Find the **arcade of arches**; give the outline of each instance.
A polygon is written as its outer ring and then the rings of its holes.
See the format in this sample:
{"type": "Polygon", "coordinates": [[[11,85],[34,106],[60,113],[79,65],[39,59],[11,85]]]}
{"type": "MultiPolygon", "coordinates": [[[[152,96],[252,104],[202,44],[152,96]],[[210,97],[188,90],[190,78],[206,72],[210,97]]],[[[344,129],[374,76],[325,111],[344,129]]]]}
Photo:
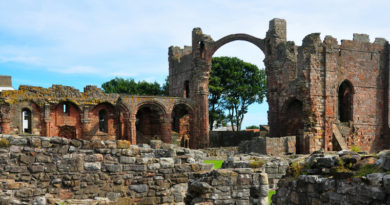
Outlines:
{"type": "Polygon", "coordinates": [[[1,118],[0,124],[2,133],[9,134],[53,136],[58,136],[71,139],[88,139],[92,140],[97,139],[112,140],[117,139],[130,140],[133,144],[144,143],[148,143],[154,139],[158,139],[168,143],[172,143],[171,132],[177,132],[175,139],[180,146],[182,140],[186,139],[186,143],[181,144],[190,148],[191,131],[192,105],[190,101],[185,99],[172,97],[153,97],[112,94],[105,94],[99,89],[94,86],[87,86],[82,93],[71,87],[56,85],[48,89],[30,86],[21,86],[19,90],[2,92],[0,96],[4,100],[0,106],[1,118]]]}
{"type": "Polygon", "coordinates": [[[47,89],[29,86],[21,86],[17,91],[4,91],[0,93],[0,128],[2,133],[53,136],[60,136],[68,138],[99,139],[127,139],[133,144],[140,142],[147,142],[153,139],[160,139],[165,142],[176,143],[193,148],[209,147],[208,98],[208,82],[212,55],[222,46],[232,41],[243,40],[256,45],[265,55],[264,61],[267,80],[268,121],[270,129],[269,137],[278,137],[289,135],[296,135],[296,150],[300,153],[310,153],[318,149],[333,150],[340,145],[347,146],[358,145],[364,151],[372,152],[381,149],[390,147],[389,88],[389,42],[382,38],[377,38],[371,43],[367,34],[353,34],[353,40],[343,40],[339,43],[335,37],[327,36],[322,40],[319,33],[308,34],[303,40],[301,46],[287,40],[286,20],[273,18],[270,23],[264,39],[245,34],[232,34],[215,41],[209,35],[205,35],[199,27],[192,30],[192,46],[169,47],[169,93],[171,97],[145,96],[136,96],[117,94],[105,94],[94,86],[88,86],[81,92],[71,87],[54,85],[47,89]]]}

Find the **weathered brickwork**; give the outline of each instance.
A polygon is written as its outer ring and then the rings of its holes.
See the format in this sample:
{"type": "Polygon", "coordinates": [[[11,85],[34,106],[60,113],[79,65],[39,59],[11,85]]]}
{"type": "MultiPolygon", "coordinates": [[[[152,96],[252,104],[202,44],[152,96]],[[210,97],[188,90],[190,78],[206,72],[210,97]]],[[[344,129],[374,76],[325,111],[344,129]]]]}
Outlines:
{"type": "Polygon", "coordinates": [[[366,34],[354,34],[353,40],[342,40],[340,44],[334,37],[326,36],[322,41],[319,33],[308,34],[303,40],[301,47],[287,40],[286,20],[274,19],[269,22],[269,28],[264,39],[244,34],[232,34],[215,41],[210,36],[203,34],[201,28],[195,28],[192,33],[192,46],[169,48],[169,69],[170,97],[142,96],[134,96],[114,94],[105,94],[94,86],[87,86],[83,93],[70,87],[56,86],[46,89],[36,87],[22,86],[16,91],[3,91],[0,96],[0,127],[2,133],[43,135],[88,139],[128,139],[134,144],[138,142],[147,142],[153,139],[160,139],[166,142],[173,142],[194,148],[201,148],[210,146],[208,115],[208,86],[212,55],[222,46],[237,39],[247,41],[258,47],[265,55],[264,61],[267,77],[267,100],[269,105],[268,118],[270,129],[269,137],[296,136],[296,153],[310,153],[318,149],[333,150],[357,145],[364,151],[372,152],[389,146],[389,50],[388,41],[377,37],[372,44],[366,34]]]}
{"type": "Polygon", "coordinates": [[[287,41],[286,21],[282,19],[272,19],[269,24],[269,29],[264,39],[257,38],[246,34],[232,34],[215,41],[210,36],[203,34],[201,28],[195,28],[192,33],[192,47],[187,46],[183,49],[176,47],[169,47],[170,81],[174,86],[170,87],[170,94],[174,96],[183,97],[186,93],[190,93],[188,97],[194,101],[195,109],[194,117],[196,128],[193,133],[198,148],[207,145],[202,143],[208,142],[208,80],[211,67],[211,59],[216,50],[225,44],[237,40],[247,41],[258,47],[265,55],[264,62],[266,69],[268,87],[267,100],[269,105],[268,118],[271,137],[277,137],[295,135],[297,144],[296,149],[297,153],[310,153],[321,148],[328,150],[336,150],[341,143],[349,146],[356,145],[360,146],[362,150],[371,152],[389,146],[388,130],[389,126],[389,53],[388,42],[381,38],[376,38],[374,42],[370,44],[368,35],[362,34],[354,34],[353,40],[342,40],[340,45],[334,37],[326,36],[322,41],[319,33],[308,34],[304,39],[301,46],[297,46],[293,41],[287,41]],[[334,138],[334,123],[342,134],[342,138],[334,138]]]}
{"type": "Polygon", "coordinates": [[[206,164],[202,163],[205,154],[198,150],[193,150],[162,143],[158,140],[152,141],[150,146],[145,144],[137,146],[131,144],[126,140],[91,140],[69,139],[57,137],[40,137],[0,135],[0,140],[4,142],[5,138],[9,142],[8,146],[2,143],[0,147],[0,204],[92,204],[91,199],[104,199],[110,203],[98,203],[102,204],[255,204],[268,205],[268,183],[267,174],[260,169],[245,168],[213,170],[213,164],[206,164]]]}
{"type": "Polygon", "coordinates": [[[99,139],[104,140],[125,139],[131,141],[132,144],[143,143],[148,143],[153,139],[158,139],[171,144],[171,136],[172,124],[181,127],[181,135],[185,135],[191,140],[191,133],[193,110],[193,104],[189,99],[174,97],[144,96],[137,96],[118,94],[106,94],[94,86],[88,86],[81,92],[71,87],[55,85],[47,89],[39,87],[27,86],[20,86],[19,90],[9,91],[4,91],[0,93],[0,123],[1,133],[10,134],[52,136],[58,136],[73,139],[85,139],[92,140],[99,139]]]}

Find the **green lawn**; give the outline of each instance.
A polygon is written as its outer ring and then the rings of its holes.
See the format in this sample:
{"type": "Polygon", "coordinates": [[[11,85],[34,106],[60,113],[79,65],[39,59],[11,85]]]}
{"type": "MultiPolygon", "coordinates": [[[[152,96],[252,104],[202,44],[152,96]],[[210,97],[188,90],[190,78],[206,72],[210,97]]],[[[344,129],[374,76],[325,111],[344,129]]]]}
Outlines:
{"type": "Polygon", "coordinates": [[[204,163],[210,163],[214,164],[214,169],[218,169],[221,168],[222,165],[224,160],[204,160],[204,163]]]}
{"type": "Polygon", "coordinates": [[[276,192],[276,190],[270,190],[269,193],[268,197],[269,199],[269,204],[273,203],[272,202],[271,198],[273,194],[274,195],[276,192]]]}

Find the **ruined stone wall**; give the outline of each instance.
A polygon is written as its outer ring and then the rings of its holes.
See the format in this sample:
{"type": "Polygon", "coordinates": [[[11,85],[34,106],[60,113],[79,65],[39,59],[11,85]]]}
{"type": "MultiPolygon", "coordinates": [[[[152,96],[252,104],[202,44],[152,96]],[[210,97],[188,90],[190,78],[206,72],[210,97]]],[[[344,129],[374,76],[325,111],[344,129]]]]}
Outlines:
{"type": "Polygon", "coordinates": [[[245,131],[210,131],[210,147],[223,147],[236,146],[240,144],[241,142],[251,140],[251,139],[259,136],[260,134],[259,132],[245,131]]]}
{"type": "Polygon", "coordinates": [[[266,137],[257,137],[250,140],[241,142],[239,145],[238,151],[241,153],[257,153],[265,155],[270,155],[277,156],[289,154],[295,154],[296,152],[296,137],[294,136],[287,136],[283,137],[274,138],[266,137]]]}
{"type": "Polygon", "coordinates": [[[126,204],[193,204],[204,202],[212,204],[227,203],[241,203],[248,204],[252,202],[257,202],[264,205],[268,204],[268,184],[267,175],[258,169],[229,169],[213,171],[213,164],[202,164],[205,154],[200,151],[177,147],[169,144],[164,144],[159,141],[154,141],[149,145],[136,146],[130,145],[129,141],[115,141],[85,140],[60,138],[34,137],[24,137],[5,135],[0,135],[0,203],[9,204],[30,204],[34,201],[46,201],[50,203],[61,202],[73,199],[82,199],[80,204],[87,204],[89,199],[105,198],[115,204],[121,203],[126,204]],[[8,140],[9,144],[3,142],[8,140]]]}
{"type": "MultiPolygon", "coordinates": [[[[326,84],[327,96],[328,100],[326,106],[329,111],[333,109],[333,112],[326,112],[327,123],[331,123],[335,120],[340,120],[339,105],[337,101],[338,95],[337,91],[342,83],[346,80],[351,83],[353,91],[352,119],[351,126],[354,130],[353,133],[345,137],[346,143],[350,146],[356,144],[366,151],[374,151],[383,148],[384,142],[383,136],[388,126],[384,123],[384,118],[387,118],[385,94],[388,89],[386,73],[388,69],[388,59],[387,42],[383,39],[377,38],[374,43],[370,43],[367,35],[361,34],[354,34],[354,40],[342,40],[340,45],[338,46],[336,39],[329,37],[326,38],[326,42],[329,52],[326,53],[326,59],[329,55],[330,60],[327,60],[326,75],[327,79],[326,84]]],[[[331,135],[329,130],[332,126],[326,126],[326,139],[331,139],[331,135]]]]}
{"type": "Polygon", "coordinates": [[[327,204],[331,205],[343,203],[344,204],[359,204],[363,205],[368,204],[388,204],[390,199],[390,175],[386,175],[378,173],[375,173],[370,175],[367,181],[365,181],[359,178],[355,178],[351,180],[329,178],[325,176],[311,175],[302,175],[296,180],[286,181],[288,180],[283,179],[279,182],[277,191],[273,198],[272,203],[276,205],[284,205],[288,204],[295,205],[327,204]]]}
{"type": "Polygon", "coordinates": [[[194,90],[189,86],[193,83],[192,68],[192,47],[186,46],[182,49],[178,47],[173,47],[173,46],[169,48],[169,54],[168,52],[169,58],[168,57],[169,65],[169,96],[182,97],[186,98],[192,95],[194,90]],[[186,80],[189,84],[188,85],[189,90],[186,90],[186,80]]]}
{"type": "Polygon", "coordinates": [[[269,65],[268,70],[268,79],[277,78],[276,82],[269,82],[269,87],[271,91],[275,90],[275,94],[269,93],[268,99],[270,106],[269,118],[271,129],[271,136],[282,136],[287,133],[276,134],[274,130],[283,131],[285,119],[294,118],[285,111],[290,99],[297,99],[303,103],[303,120],[305,125],[302,129],[301,136],[297,135],[297,149],[305,153],[320,149],[322,147],[328,150],[333,150],[332,144],[333,136],[332,124],[340,122],[339,103],[339,86],[344,82],[350,83],[353,89],[352,98],[352,119],[348,122],[351,133],[342,134],[348,146],[357,145],[366,151],[372,151],[380,149],[380,144],[386,144],[381,140],[387,128],[383,119],[387,117],[384,98],[389,88],[385,87],[387,81],[386,72],[388,65],[387,41],[383,39],[376,39],[374,43],[370,43],[367,35],[354,34],[354,40],[342,40],[339,46],[335,38],[328,35],[322,43],[318,32],[305,37],[301,46],[294,46],[294,42],[279,42],[276,59],[270,59],[276,61],[280,67],[269,65]]]}
{"type": "Polygon", "coordinates": [[[384,150],[374,155],[361,154],[351,151],[343,151],[327,153],[318,151],[304,158],[298,158],[293,160],[290,164],[285,175],[279,180],[278,187],[272,201],[275,205],[284,204],[303,204],[363,204],[389,204],[390,200],[390,176],[388,171],[390,170],[390,159],[389,150],[384,150]]]}
{"type": "MultiPolygon", "coordinates": [[[[286,21],[282,19],[274,19],[270,21],[268,30],[264,39],[260,39],[246,34],[232,34],[215,41],[209,36],[203,33],[200,28],[195,28],[192,33],[192,53],[188,47],[184,49],[170,47],[170,60],[175,59],[173,53],[180,53],[175,56],[183,56],[184,50],[188,51],[185,56],[193,58],[182,65],[170,63],[170,83],[184,80],[173,71],[186,69],[191,72],[192,83],[190,87],[195,91],[192,97],[196,107],[195,118],[198,122],[194,133],[198,141],[208,141],[208,115],[207,88],[212,56],[220,47],[232,41],[243,40],[252,43],[264,52],[267,78],[267,100],[269,105],[268,118],[271,137],[296,135],[296,153],[309,153],[322,148],[326,150],[334,150],[343,144],[347,146],[358,145],[365,151],[374,151],[380,149],[384,146],[388,146],[389,97],[389,58],[388,43],[385,39],[377,38],[373,43],[369,42],[368,34],[355,34],[353,40],[342,40],[340,44],[332,36],[327,36],[322,40],[319,33],[313,33],[306,36],[299,47],[293,42],[287,40],[287,34],[286,21]],[[337,125],[342,135],[341,140],[333,138],[333,124],[337,125]],[[351,85],[347,93],[340,94],[344,83],[351,85]],[[343,113],[350,115],[351,119],[343,119],[343,113]]],[[[175,88],[172,93],[180,90],[175,88]]]]}
{"type": "MultiPolygon", "coordinates": [[[[193,123],[193,102],[189,99],[174,97],[148,96],[134,96],[122,94],[106,94],[95,86],[87,86],[83,92],[68,86],[53,85],[52,87],[45,89],[45,88],[29,86],[20,86],[19,90],[0,92],[0,133],[9,134],[30,135],[57,136],[74,139],[102,139],[106,140],[121,139],[129,140],[133,144],[137,144],[137,133],[142,142],[148,142],[153,138],[157,138],[170,143],[172,139],[170,137],[172,121],[180,119],[172,119],[172,114],[174,107],[180,107],[188,112],[189,123],[193,123]],[[23,111],[31,112],[30,127],[27,131],[23,128],[23,111]],[[143,125],[137,127],[137,118],[141,123],[143,125]],[[143,141],[142,134],[149,137],[143,141]],[[153,128],[158,129],[158,133],[153,128]]],[[[192,134],[190,130],[189,135],[190,140],[192,134]]]]}

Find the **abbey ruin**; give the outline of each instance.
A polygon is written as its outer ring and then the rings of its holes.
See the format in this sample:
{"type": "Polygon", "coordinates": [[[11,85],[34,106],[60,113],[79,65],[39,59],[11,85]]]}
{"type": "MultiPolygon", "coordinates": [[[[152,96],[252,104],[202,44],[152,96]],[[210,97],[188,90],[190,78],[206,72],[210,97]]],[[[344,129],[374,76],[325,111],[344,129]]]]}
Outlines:
{"type": "Polygon", "coordinates": [[[307,35],[300,46],[291,41],[287,41],[286,21],[282,19],[272,19],[269,24],[269,28],[264,39],[244,34],[232,34],[215,41],[210,36],[203,34],[201,28],[195,28],[192,32],[192,46],[169,47],[169,69],[170,97],[146,96],[135,96],[119,94],[106,94],[94,86],[87,86],[82,93],[71,87],[55,85],[48,89],[30,86],[20,86],[19,90],[6,90],[0,93],[0,121],[1,133],[6,134],[57,136],[74,139],[128,139],[132,144],[146,143],[153,139],[159,139],[167,143],[186,140],[185,144],[192,148],[203,148],[209,146],[208,97],[208,81],[213,54],[222,46],[232,41],[243,40],[255,44],[264,54],[268,85],[267,100],[269,105],[268,118],[270,128],[269,137],[296,136],[296,153],[311,153],[322,148],[327,151],[332,150],[345,149],[353,145],[358,145],[365,151],[372,152],[389,146],[389,52],[388,43],[385,39],[377,38],[372,44],[366,34],[354,34],[353,40],[341,40],[340,45],[334,37],[326,36],[322,42],[319,32],[307,35]],[[172,138],[172,130],[177,135],[172,138]]]}

